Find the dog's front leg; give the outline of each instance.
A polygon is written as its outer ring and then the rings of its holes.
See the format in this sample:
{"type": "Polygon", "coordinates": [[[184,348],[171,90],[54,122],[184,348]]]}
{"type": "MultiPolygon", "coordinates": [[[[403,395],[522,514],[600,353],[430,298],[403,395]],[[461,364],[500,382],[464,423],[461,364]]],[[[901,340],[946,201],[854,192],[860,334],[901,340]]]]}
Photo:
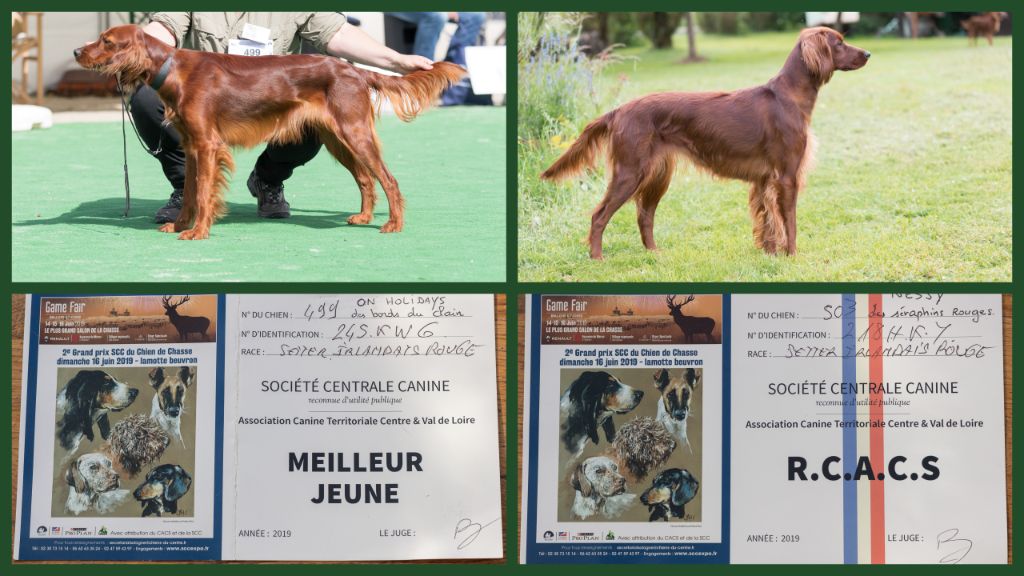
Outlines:
{"type": "Polygon", "coordinates": [[[788,176],[781,179],[780,183],[782,187],[780,195],[780,209],[783,217],[785,234],[784,239],[779,242],[781,248],[783,243],[785,246],[786,253],[791,256],[795,255],[797,251],[797,245],[796,240],[797,230],[796,211],[799,192],[799,179],[795,176],[788,176]]]}
{"type": "Polygon", "coordinates": [[[192,224],[196,209],[196,179],[197,163],[195,154],[190,150],[187,144],[183,143],[185,150],[185,183],[183,192],[182,207],[175,222],[167,223],[160,227],[160,232],[171,233],[177,233],[188,229],[192,224]]]}
{"type": "Polygon", "coordinates": [[[191,211],[194,210],[194,223],[191,229],[184,230],[177,237],[181,240],[200,240],[209,238],[209,229],[215,217],[215,202],[214,195],[218,193],[217,187],[218,169],[217,156],[217,147],[211,142],[201,141],[194,144],[193,152],[188,157],[195,164],[194,193],[191,211]]]}
{"type": "Polygon", "coordinates": [[[767,186],[765,180],[759,180],[751,184],[748,196],[748,207],[753,227],[753,235],[755,247],[759,249],[764,249],[766,228],[765,211],[764,201],[767,186]]]}
{"type": "Polygon", "coordinates": [[[763,219],[764,230],[763,249],[768,254],[775,255],[779,249],[786,246],[786,236],[785,221],[781,207],[784,188],[779,178],[768,183],[765,189],[763,202],[764,206],[763,219]]]}

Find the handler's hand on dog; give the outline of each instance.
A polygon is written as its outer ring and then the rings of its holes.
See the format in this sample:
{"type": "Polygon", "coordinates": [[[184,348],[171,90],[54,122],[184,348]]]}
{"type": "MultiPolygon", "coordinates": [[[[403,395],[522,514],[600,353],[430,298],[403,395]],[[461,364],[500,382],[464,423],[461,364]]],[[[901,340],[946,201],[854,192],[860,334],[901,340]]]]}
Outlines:
{"type": "Polygon", "coordinates": [[[402,74],[406,74],[421,70],[431,70],[433,67],[431,60],[422,56],[414,55],[407,55],[399,54],[392,66],[391,70],[402,74]]]}

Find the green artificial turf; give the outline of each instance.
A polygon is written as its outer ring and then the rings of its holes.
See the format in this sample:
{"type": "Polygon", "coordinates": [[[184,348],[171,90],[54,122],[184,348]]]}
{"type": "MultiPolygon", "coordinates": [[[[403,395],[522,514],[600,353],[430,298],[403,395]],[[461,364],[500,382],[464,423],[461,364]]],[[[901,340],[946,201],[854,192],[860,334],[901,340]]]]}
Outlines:
{"type": "Polygon", "coordinates": [[[248,281],[271,282],[322,281],[501,281],[505,280],[506,238],[506,169],[505,108],[463,108],[431,110],[408,125],[386,116],[376,124],[386,160],[406,199],[405,229],[399,234],[381,234],[378,229],[387,219],[387,203],[380,186],[375,220],[368,226],[347,226],[346,218],[360,209],[360,195],[352,176],[324,150],[286,182],[286,196],[291,205],[291,219],[267,221],[256,217],[256,204],[245,183],[261,148],[235,151],[237,169],[226,195],[230,213],[212,228],[209,240],[188,242],[157,231],[151,217],[167,200],[170,190],[157,162],[143,151],[129,128],[129,166],[133,197],[130,217],[122,218],[124,201],[121,128],[120,123],[66,124],[12,135],[13,281],[248,281]]]}
{"type": "MultiPolygon", "coordinates": [[[[655,236],[661,251],[648,253],[641,244],[632,203],[616,213],[604,236],[604,261],[590,261],[586,242],[591,212],[605,191],[605,168],[562,184],[541,183],[536,176],[560,154],[588,119],[580,119],[572,132],[554,136],[551,142],[521,142],[519,154],[519,279],[531,281],[1011,281],[1012,47],[1010,38],[998,37],[994,46],[969,47],[965,37],[912,40],[859,37],[849,41],[872,51],[870,63],[862,70],[836,73],[819,97],[812,125],[818,140],[817,166],[810,174],[798,207],[798,256],[774,258],[754,249],[747,207],[747,185],[738,181],[714,179],[691,168],[679,169],[657,213],[655,236]]],[[[734,37],[699,36],[698,48],[705,62],[684,64],[685,38],[676,38],[675,50],[630,49],[619,52],[628,59],[604,69],[602,80],[606,86],[623,85],[604,109],[651,92],[729,90],[760,84],[776,74],[795,41],[795,32],[734,37]]]]}

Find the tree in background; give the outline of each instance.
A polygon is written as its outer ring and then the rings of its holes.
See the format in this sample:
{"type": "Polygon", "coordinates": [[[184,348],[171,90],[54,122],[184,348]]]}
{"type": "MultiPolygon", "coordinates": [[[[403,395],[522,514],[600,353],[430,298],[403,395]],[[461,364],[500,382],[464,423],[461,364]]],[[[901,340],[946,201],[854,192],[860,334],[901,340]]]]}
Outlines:
{"type": "Polygon", "coordinates": [[[651,42],[654,49],[668,49],[672,48],[672,37],[676,29],[678,28],[683,15],[683,13],[653,12],[651,13],[642,13],[639,17],[641,28],[651,42]]]}
{"type": "Polygon", "coordinates": [[[684,62],[696,62],[701,61],[704,59],[698,55],[696,48],[696,37],[693,14],[692,12],[686,12],[685,15],[687,34],[688,44],[688,55],[684,62]]]}

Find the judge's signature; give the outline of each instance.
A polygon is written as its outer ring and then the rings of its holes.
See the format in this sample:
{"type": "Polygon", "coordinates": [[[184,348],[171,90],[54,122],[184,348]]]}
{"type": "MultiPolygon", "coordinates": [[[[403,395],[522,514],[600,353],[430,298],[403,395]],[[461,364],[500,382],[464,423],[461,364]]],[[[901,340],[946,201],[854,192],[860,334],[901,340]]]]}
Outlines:
{"type": "Polygon", "coordinates": [[[937,549],[944,555],[939,558],[939,564],[955,564],[960,562],[966,557],[973,547],[973,542],[965,538],[959,537],[959,529],[952,528],[939,533],[936,538],[937,542],[937,549]]]}
{"type": "Polygon", "coordinates": [[[497,522],[501,518],[496,518],[489,522],[482,524],[474,521],[468,518],[461,518],[458,522],[455,528],[453,539],[458,542],[457,549],[462,550],[471,544],[476,540],[483,529],[497,522]]]}

